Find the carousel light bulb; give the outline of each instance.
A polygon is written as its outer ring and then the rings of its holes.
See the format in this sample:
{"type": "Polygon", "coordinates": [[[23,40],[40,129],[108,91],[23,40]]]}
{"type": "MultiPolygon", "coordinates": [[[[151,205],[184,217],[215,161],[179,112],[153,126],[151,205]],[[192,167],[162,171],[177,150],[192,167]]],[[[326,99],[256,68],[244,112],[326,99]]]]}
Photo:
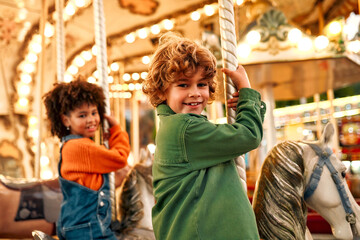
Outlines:
{"type": "Polygon", "coordinates": [[[142,63],[145,64],[145,65],[150,63],[150,57],[148,56],[143,56],[142,59],[142,63]]]}
{"type": "Polygon", "coordinates": [[[334,21],[330,23],[329,26],[329,34],[333,36],[337,35],[342,31],[342,27],[340,23],[341,22],[335,21],[334,21]]]}
{"type": "Polygon", "coordinates": [[[146,39],[148,35],[148,30],[145,28],[141,28],[143,29],[139,29],[137,32],[138,37],[141,39],[146,39]]]}
{"type": "Polygon", "coordinates": [[[288,33],[288,40],[292,43],[296,43],[300,40],[302,36],[302,32],[298,29],[296,28],[291,29],[288,33]]]}
{"type": "Polygon", "coordinates": [[[21,97],[20,99],[19,97],[18,103],[20,107],[26,107],[28,105],[29,101],[26,97],[21,97]]]}
{"type": "Polygon", "coordinates": [[[93,72],[93,76],[97,79],[99,79],[99,72],[100,71],[96,70],[93,72]]]}
{"type": "Polygon", "coordinates": [[[201,15],[199,12],[200,11],[195,11],[191,13],[190,18],[194,21],[198,21],[200,19],[201,15]]]}
{"type": "Polygon", "coordinates": [[[89,61],[92,59],[92,53],[89,51],[83,51],[82,50],[81,55],[84,59],[84,60],[89,61]]]}
{"type": "Polygon", "coordinates": [[[29,84],[31,81],[32,83],[32,78],[30,74],[29,74],[24,73],[20,75],[20,79],[22,83],[29,84]]]}
{"type": "Polygon", "coordinates": [[[132,79],[136,81],[140,79],[140,77],[139,73],[133,73],[132,75],[132,79]]]}
{"type": "Polygon", "coordinates": [[[29,52],[26,57],[26,60],[31,63],[33,63],[37,62],[38,58],[36,54],[32,52],[29,52]]]}
{"type": "Polygon", "coordinates": [[[75,65],[78,67],[83,67],[85,65],[85,61],[83,57],[81,55],[77,55],[79,56],[76,56],[73,62],[74,62],[74,66],[75,65]]]}
{"type": "Polygon", "coordinates": [[[140,74],[141,78],[141,79],[145,79],[147,77],[148,73],[147,72],[143,72],[140,74]]]}
{"type": "Polygon", "coordinates": [[[116,72],[117,71],[118,71],[120,67],[118,63],[117,62],[113,62],[110,66],[111,70],[116,72]]]}
{"type": "Polygon", "coordinates": [[[20,10],[19,8],[18,15],[18,19],[22,21],[26,19],[28,12],[26,8],[21,8],[20,10]]]}
{"type": "Polygon", "coordinates": [[[19,84],[18,90],[18,94],[21,96],[28,96],[30,93],[30,86],[25,84],[19,84]]]}
{"type": "Polygon", "coordinates": [[[131,91],[135,90],[135,85],[132,83],[131,82],[128,86],[129,90],[131,91]]]}
{"type": "Polygon", "coordinates": [[[163,25],[166,30],[171,30],[174,26],[173,21],[169,20],[170,19],[166,19],[164,20],[163,21],[163,25]]]}
{"type": "Polygon", "coordinates": [[[70,16],[74,15],[76,11],[75,8],[74,4],[71,2],[69,2],[65,8],[65,11],[64,12],[69,16],[70,16]]]}
{"type": "Polygon", "coordinates": [[[241,44],[239,44],[237,48],[237,53],[240,58],[248,58],[250,56],[251,50],[251,49],[250,45],[249,45],[245,43],[241,44]]]}
{"type": "Polygon", "coordinates": [[[350,51],[355,53],[359,53],[360,51],[360,41],[358,40],[354,40],[356,41],[350,41],[347,46],[347,49],[350,51]]]}
{"type": "Polygon", "coordinates": [[[54,27],[51,23],[47,22],[46,21],[44,33],[45,37],[48,37],[49,38],[53,36],[54,34],[54,27]]]}
{"type": "Polygon", "coordinates": [[[91,50],[92,54],[92,55],[96,56],[98,52],[97,46],[95,45],[94,45],[91,50]]]}
{"type": "Polygon", "coordinates": [[[124,73],[122,77],[124,81],[129,81],[131,78],[130,74],[126,73],[125,74],[124,73]]]}
{"type": "Polygon", "coordinates": [[[253,45],[255,45],[259,43],[261,39],[261,36],[259,32],[255,30],[251,30],[251,31],[247,33],[246,38],[247,43],[253,45]]]}
{"type": "Polygon", "coordinates": [[[142,84],[138,83],[135,84],[135,89],[137,90],[141,90],[142,88],[142,84]]]}
{"type": "Polygon", "coordinates": [[[157,24],[153,25],[150,27],[150,29],[151,33],[155,35],[160,33],[161,30],[159,25],[157,24]]]}
{"type": "Polygon", "coordinates": [[[41,173],[41,179],[44,179],[45,180],[53,178],[53,174],[51,170],[47,169],[48,170],[42,170],[41,173]]]}
{"type": "Polygon", "coordinates": [[[37,42],[34,42],[32,41],[29,46],[29,50],[37,54],[41,52],[42,50],[41,44],[37,42]]]}
{"type": "Polygon", "coordinates": [[[239,6],[243,4],[244,2],[244,0],[235,0],[236,4],[239,6]]]}
{"type": "Polygon", "coordinates": [[[113,76],[108,76],[107,80],[109,84],[110,83],[113,83],[114,81],[114,80],[113,76]]]}
{"type": "Polygon", "coordinates": [[[91,83],[96,83],[96,78],[92,76],[89,76],[87,79],[88,82],[91,83]]]}
{"type": "Polygon", "coordinates": [[[73,80],[73,76],[69,73],[65,73],[64,76],[64,82],[68,83],[72,81],[73,80]]]}
{"type": "Polygon", "coordinates": [[[128,84],[124,84],[123,83],[122,88],[124,91],[128,91],[129,89],[129,88],[128,84]]]}
{"type": "Polygon", "coordinates": [[[35,139],[37,139],[39,135],[39,130],[37,129],[33,129],[31,132],[31,137],[35,139]]]}
{"type": "Polygon", "coordinates": [[[329,44],[329,41],[327,37],[322,35],[320,36],[319,36],[315,39],[314,44],[316,49],[318,50],[322,50],[326,48],[329,44]]]}
{"type": "Polygon", "coordinates": [[[35,67],[34,64],[30,63],[27,63],[23,65],[23,71],[26,73],[33,73],[35,71],[35,67]]]}
{"type": "Polygon", "coordinates": [[[304,52],[309,51],[312,49],[313,45],[313,44],[310,38],[306,37],[302,37],[298,43],[298,48],[299,50],[304,52]]]}
{"type": "Polygon", "coordinates": [[[84,7],[86,3],[85,0],[75,0],[75,5],[79,8],[84,7]]]}
{"type": "Polygon", "coordinates": [[[36,125],[38,122],[37,117],[33,116],[30,116],[28,122],[29,122],[29,126],[33,126],[32,127],[36,125]]]}
{"type": "Polygon", "coordinates": [[[210,16],[212,16],[215,12],[215,10],[213,6],[211,5],[205,5],[204,8],[205,15],[210,16]]]}
{"type": "Polygon", "coordinates": [[[70,74],[74,75],[78,73],[78,67],[77,67],[74,65],[70,65],[67,70],[70,74]]]}
{"type": "Polygon", "coordinates": [[[45,166],[49,165],[50,161],[48,157],[46,156],[41,156],[40,158],[40,162],[41,166],[45,166]]]}
{"type": "Polygon", "coordinates": [[[133,33],[129,33],[131,34],[127,34],[125,37],[125,41],[128,43],[133,43],[135,40],[135,34],[133,33]]]}

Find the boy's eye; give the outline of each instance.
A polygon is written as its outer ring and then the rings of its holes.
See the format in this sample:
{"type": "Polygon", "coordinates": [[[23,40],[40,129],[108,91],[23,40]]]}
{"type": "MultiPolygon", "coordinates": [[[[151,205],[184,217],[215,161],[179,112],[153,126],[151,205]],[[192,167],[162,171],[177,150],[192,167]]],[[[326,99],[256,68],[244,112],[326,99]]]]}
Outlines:
{"type": "Polygon", "coordinates": [[[188,86],[187,84],[178,84],[178,87],[180,87],[184,88],[188,86]]]}
{"type": "Polygon", "coordinates": [[[198,86],[200,87],[204,87],[208,86],[208,83],[199,83],[198,86]]]}
{"type": "Polygon", "coordinates": [[[98,114],[98,112],[96,111],[92,113],[93,116],[98,114]]]}
{"type": "Polygon", "coordinates": [[[84,118],[85,116],[86,115],[82,114],[78,116],[81,118],[84,118]]]}

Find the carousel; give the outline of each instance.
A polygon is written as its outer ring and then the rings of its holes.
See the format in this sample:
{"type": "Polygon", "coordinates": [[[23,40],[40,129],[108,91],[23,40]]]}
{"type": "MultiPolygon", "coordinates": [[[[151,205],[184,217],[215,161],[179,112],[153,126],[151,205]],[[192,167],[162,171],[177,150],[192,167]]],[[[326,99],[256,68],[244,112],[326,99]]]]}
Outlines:
{"type": "MultiPolygon", "coordinates": [[[[126,168],[110,174],[113,229],[118,239],[155,239],[152,230],[151,209],[155,203],[152,191],[151,165],[156,146],[155,140],[158,124],[156,112],[142,92],[142,81],[146,78],[148,67],[161,35],[171,31],[198,42],[208,48],[216,56],[218,69],[225,67],[233,70],[241,63],[247,71],[252,87],[260,92],[267,108],[264,124],[264,136],[259,148],[235,159],[239,174],[254,210],[261,239],[360,239],[360,133],[360,0],[135,0],[0,0],[0,181],[0,239],[56,239],[55,225],[63,196],[59,186],[57,169],[61,144],[60,139],[51,135],[49,124],[46,119],[43,95],[51,89],[55,83],[70,82],[81,75],[89,82],[101,86],[106,100],[106,113],[113,115],[129,135],[131,150],[126,168]]],[[[233,83],[218,71],[217,78],[219,94],[203,113],[215,124],[234,123],[235,112],[226,108],[225,102],[236,90],[233,83]]],[[[103,132],[97,131],[95,139],[96,144],[103,144],[103,132]]]]}

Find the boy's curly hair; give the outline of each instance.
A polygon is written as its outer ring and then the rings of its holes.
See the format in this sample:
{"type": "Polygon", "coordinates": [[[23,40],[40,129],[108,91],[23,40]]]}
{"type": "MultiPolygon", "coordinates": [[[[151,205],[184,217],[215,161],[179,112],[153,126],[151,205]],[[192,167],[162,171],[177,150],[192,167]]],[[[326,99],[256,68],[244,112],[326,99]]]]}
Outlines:
{"type": "Polygon", "coordinates": [[[148,75],[143,84],[143,91],[149,98],[151,104],[155,107],[164,102],[161,98],[171,83],[175,82],[181,74],[190,77],[194,75],[199,67],[204,68],[204,77],[210,80],[209,85],[209,92],[210,90],[209,100],[211,101],[215,99],[215,95],[216,83],[215,79],[216,73],[216,60],[212,53],[207,49],[191,40],[179,36],[171,32],[168,32],[161,37],[159,45],[153,57],[149,67],[148,75]]]}
{"type": "Polygon", "coordinates": [[[105,97],[102,88],[94,84],[90,83],[83,79],[80,75],[77,79],[69,83],[55,83],[53,89],[44,95],[43,98],[46,109],[46,113],[47,117],[50,121],[51,127],[51,134],[59,137],[60,139],[65,136],[69,134],[69,129],[68,131],[62,122],[61,115],[69,115],[70,112],[77,108],[82,106],[84,103],[97,105],[97,107],[100,118],[100,123],[102,124],[104,120],[105,106],[105,97]]]}

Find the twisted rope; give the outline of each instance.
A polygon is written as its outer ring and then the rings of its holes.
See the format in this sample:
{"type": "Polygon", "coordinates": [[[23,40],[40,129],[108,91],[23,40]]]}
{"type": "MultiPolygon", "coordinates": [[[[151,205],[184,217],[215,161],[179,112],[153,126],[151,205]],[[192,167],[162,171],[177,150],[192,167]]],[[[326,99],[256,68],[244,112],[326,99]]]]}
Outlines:
{"type": "MultiPolygon", "coordinates": [[[[105,23],[104,13],[103,6],[103,0],[94,0],[93,3],[94,12],[95,32],[95,40],[97,51],[97,60],[96,58],[97,65],[97,69],[99,72],[99,81],[104,93],[106,106],[105,109],[105,113],[110,116],[110,110],[109,91],[107,77],[108,77],[107,68],[108,63],[107,60],[106,38],[105,23]]],[[[110,188],[111,201],[112,215],[112,220],[115,221],[116,219],[115,193],[115,176],[114,172],[109,174],[110,188]]],[[[109,125],[107,121],[104,121],[104,131],[108,132],[109,125]]],[[[108,147],[108,142],[103,143],[108,147]]]]}
{"type": "Polygon", "coordinates": [[[64,80],[65,66],[65,47],[64,26],[63,13],[64,1],[62,0],[56,0],[57,19],[56,24],[56,40],[57,46],[56,44],[57,56],[57,81],[59,82],[63,82],[64,80]]]}
{"type": "MultiPolygon", "coordinates": [[[[218,0],[219,8],[219,18],[221,39],[223,67],[233,71],[238,67],[238,61],[236,55],[236,36],[234,14],[233,0],[218,0]]],[[[246,183],[246,178],[245,161],[243,157],[239,156],[235,160],[237,167],[238,172],[243,184],[245,192],[247,188],[246,183]]],[[[236,88],[232,81],[228,76],[224,75],[225,81],[225,89],[224,87],[226,93],[225,97],[225,101],[233,96],[232,95],[236,90],[236,88]]],[[[227,119],[228,123],[235,123],[235,112],[231,108],[227,108],[227,119]]]]}

